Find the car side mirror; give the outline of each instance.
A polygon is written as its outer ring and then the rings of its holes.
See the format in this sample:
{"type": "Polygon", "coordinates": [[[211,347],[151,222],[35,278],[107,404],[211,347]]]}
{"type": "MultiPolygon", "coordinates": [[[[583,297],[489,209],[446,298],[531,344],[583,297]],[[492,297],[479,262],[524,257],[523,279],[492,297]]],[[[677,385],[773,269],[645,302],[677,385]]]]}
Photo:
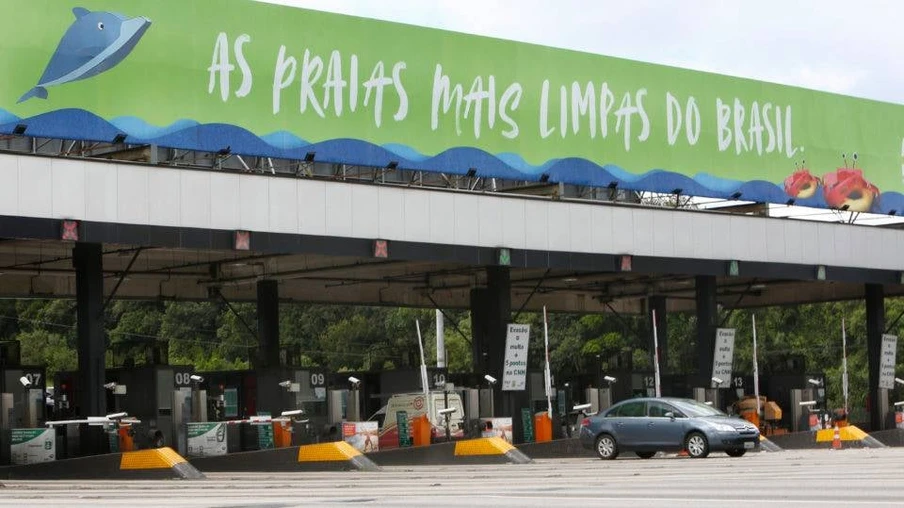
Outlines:
{"type": "Polygon", "coordinates": [[[664,414],[664,416],[669,418],[672,420],[676,419],[675,418],[675,416],[674,412],[669,411],[664,414]]]}

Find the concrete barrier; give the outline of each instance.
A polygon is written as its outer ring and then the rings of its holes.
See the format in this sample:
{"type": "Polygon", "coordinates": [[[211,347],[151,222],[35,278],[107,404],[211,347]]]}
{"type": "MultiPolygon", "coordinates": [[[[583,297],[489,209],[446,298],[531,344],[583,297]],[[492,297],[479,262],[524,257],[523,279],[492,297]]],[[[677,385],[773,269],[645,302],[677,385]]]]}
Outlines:
{"type": "Polygon", "coordinates": [[[9,466],[0,468],[0,478],[11,479],[168,479],[203,479],[204,475],[170,447],[60,460],[33,464],[9,466]]]}
{"type": "Polygon", "coordinates": [[[235,453],[214,457],[192,458],[191,463],[201,471],[216,472],[277,472],[310,471],[380,471],[379,466],[352,446],[344,442],[332,442],[284,448],[235,453]]]}
{"type": "MultiPolygon", "coordinates": [[[[802,432],[771,436],[770,440],[784,449],[817,449],[822,448],[831,449],[834,438],[834,429],[824,429],[817,431],[802,432]]],[[[839,427],[839,435],[841,442],[841,448],[877,448],[886,447],[880,441],[870,436],[856,426],[839,427]]]]}
{"type": "Polygon", "coordinates": [[[904,446],[904,429],[891,429],[887,430],[871,432],[869,436],[890,447],[899,447],[904,446]]]}
{"type": "Polygon", "coordinates": [[[784,450],[782,448],[770,439],[766,437],[761,435],[760,438],[760,451],[769,452],[779,452],[784,450]]]}
{"type": "Polygon", "coordinates": [[[501,438],[494,437],[465,440],[447,443],[434,444],[429,446],[394,449],[369,453],[368,457],[381,466],[414,465],[490,464],[503,463],[523,464],[531,462],[531,458],[501,438]]]}

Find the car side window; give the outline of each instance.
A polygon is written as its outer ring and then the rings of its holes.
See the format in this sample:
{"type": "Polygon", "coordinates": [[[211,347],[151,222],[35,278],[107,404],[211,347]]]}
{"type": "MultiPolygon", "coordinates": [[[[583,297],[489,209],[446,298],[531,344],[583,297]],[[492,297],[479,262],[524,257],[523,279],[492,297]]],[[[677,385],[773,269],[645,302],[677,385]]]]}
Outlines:
{"type": "Polygon", "coordinates": [[[612,416],[625,417],[642,417],[645,413],[645,403],[641,401],[635,402],[628,402],[619,407],[615,414],[612,416]]]}
{"type": "Polygon", "coordinates": [[[666,417],[666,413],[673,412],[677,417],[677,411],[670,407],[660,402],[650,402],[648,406],[648,415],[651,417],[666,417]]]}

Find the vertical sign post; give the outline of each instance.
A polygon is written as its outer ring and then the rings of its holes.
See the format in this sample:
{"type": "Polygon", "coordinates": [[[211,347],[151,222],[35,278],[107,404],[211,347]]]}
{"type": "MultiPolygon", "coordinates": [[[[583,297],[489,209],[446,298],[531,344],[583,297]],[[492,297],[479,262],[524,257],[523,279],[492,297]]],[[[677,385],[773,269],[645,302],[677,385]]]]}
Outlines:
{"type": "Polygon", "coordinates": [[[654,345],[654,373],[655,397],[661,397],[660,368],[659,361],[658,330],[656,319],[656,312],[654,308],[652,312],[652,322],[654,345]]]}
{"type": "Polygon", "coordinates": [[[845,416],[848,414],[849,406],[849,382],[847,366],[846,351],[846,329],[844,316],[842,319],[843,362],[842,384],[845,416]]]}
{"type": "Polygon", "coordinates": [[[757,336],[755,315],[752,315],[753,345],[753,355],[752,359],[753,365],[753,372],[754,392],[756,403],[757,418],[759,419],[761,410],[761,406],[759,392],[758,358],[757,343],[757,336]]]}
{"type": "Polygon", "coordinates": [[[548,417],[552,419],[552,412],[551,393],[552,389],[551,384],[551,378],[549,358],[549,350],[548,327],[547,313],[546,306],[543,307],[544,326],[545,358],[544,378],[547,401],[547,407],[548,417]]]}

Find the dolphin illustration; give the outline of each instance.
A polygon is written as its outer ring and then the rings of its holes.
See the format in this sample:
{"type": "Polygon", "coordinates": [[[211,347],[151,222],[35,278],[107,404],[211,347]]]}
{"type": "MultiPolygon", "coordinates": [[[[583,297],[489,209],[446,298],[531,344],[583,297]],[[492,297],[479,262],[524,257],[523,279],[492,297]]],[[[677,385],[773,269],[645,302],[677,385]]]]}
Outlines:
{"type": "Polygon", "coordinates": [[[118,13],[104,12],[92,12],[79,6],[73,9],[76,20],[65,33],[37,85],[21,97],[18,104],[35,97],[46,99],[48,95],[46,88],[92,77],[113,68],[129,55],[151,24],[150,20],[144,16],[130,18],[118,13]]]}

